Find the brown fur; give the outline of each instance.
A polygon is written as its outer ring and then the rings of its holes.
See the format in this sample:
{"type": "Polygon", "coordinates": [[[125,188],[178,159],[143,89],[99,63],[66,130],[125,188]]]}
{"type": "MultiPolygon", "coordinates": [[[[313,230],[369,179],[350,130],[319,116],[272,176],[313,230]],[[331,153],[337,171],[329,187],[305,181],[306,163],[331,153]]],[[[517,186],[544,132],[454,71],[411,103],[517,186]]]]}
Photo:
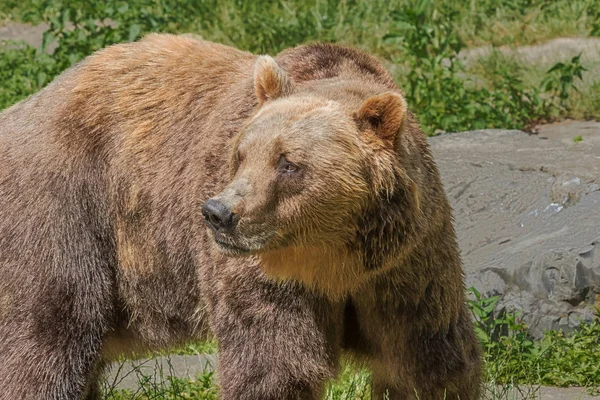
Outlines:
{"type": "Polygon", "coordinates": [[[114,46],[98,52],[60,76],[44,90],[0,114],[0,364],[0,399],[97,399],[97,380],[105,365],[120,354],[167,347],[214,332],[219,340],[221,397],[225,399],[315,399],[321,396],[324,382],[336,374],[342,352],[373,368],[375,398],[406,399],[444,399],[477,399],[479,391],[479,351],[465,307],[461,265],[449,207],[427,142],[388,73],[375,59],[356,50],[322,44],[289,49],[273,59],[194,39],[167,35],[151,35],[139,42],[114,46]],[[203,221],[202,204],[213,196],[239,217],[233,231],[210,234],[203,221]]]}

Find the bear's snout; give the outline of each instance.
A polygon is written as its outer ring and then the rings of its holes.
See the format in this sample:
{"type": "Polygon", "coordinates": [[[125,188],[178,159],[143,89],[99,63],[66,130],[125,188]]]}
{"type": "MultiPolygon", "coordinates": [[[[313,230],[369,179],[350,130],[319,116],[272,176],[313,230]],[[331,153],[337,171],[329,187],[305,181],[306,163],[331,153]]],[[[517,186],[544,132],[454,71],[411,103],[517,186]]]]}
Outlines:
{"type": "Polygon", "coordinates": [[[211,198],[202,206],[202,213],[208,225],[216,231],[230,231],[234,229],[238,219],[237,217],[225,203],[217,199],[211,198]]]}

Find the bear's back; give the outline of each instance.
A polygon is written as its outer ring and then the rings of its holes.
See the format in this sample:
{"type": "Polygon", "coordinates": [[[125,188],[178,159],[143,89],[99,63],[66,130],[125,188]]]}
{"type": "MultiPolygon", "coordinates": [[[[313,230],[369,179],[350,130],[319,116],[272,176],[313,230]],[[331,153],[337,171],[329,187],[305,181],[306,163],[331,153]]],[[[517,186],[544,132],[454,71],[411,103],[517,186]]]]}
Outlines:
{"type": "MultiPolygon", "coordinates": [[[[57,262],[49,256],[58,243],[68,239],[67,229],[74,229],[74,222],[86,224],[76,229],[102,229],[94,234],[109,235],[111,204],[135,186],[165,194],[172,177],[190,164],[204,162],[210,171],[200,171],[207,176],[223,174],[228,156],[226,142],[235,133],[227,122],[242,112],[245,117],[253,105],[244,89],[251,82],[253,55],[226,46],[174,35],[150,35],[138,42],[111,46],[96,53],[64,72],[40,92],[0,113],[0,272],[14,268],[10,265],[26,265],[32,269],[57,262]],[[220,159],[220,163],[206,161],[211,158],[220,159]]],[[[213,184],[196,172],[195,178],[213,184]]]]}

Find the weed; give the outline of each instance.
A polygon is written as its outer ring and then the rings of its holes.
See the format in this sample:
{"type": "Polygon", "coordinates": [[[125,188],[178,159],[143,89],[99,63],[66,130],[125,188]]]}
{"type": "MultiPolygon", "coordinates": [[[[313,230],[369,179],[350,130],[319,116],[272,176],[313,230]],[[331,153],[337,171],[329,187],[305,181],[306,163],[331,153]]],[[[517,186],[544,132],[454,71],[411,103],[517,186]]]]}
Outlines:
{"type": "Polygon", "coordinates": [[[543,80],[541,85],[543,90],[551,94],[560,101],[560,106],[565,109],[568,109],[567,102],[570,96],[572,89],[577,91],[577,88],[574,84],[575,78],[583,79],[582,73],[587,70],[580,64],[581,53],[571,59],[570,62],[565,63],[559,62],[547,71],[548,76],[543,80]]]}
{"type": "Polygon", "coordinates": [[[0,43],[5,49],[0,53],[0,91],[0,109],[21,100],[38,91],[42,88],[52,79],[55,69],[55,64],[53,59],[48,55],[44,53],[40,54],[32,47],[22,43],[8,42],[0,43]]]}

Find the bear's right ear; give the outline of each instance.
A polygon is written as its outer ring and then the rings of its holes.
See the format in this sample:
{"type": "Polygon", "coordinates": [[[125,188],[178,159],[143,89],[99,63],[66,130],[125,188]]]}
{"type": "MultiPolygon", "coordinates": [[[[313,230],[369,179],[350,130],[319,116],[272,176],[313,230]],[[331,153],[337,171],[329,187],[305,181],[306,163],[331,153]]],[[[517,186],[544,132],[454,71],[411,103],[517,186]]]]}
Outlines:
{"type": "Polygon", "coordinates": [[[393,142],[395,141],[407,116],[408,111],[406,102],[404,98],[401,94],[393,92],[385,92],[385,93],[373,96],[366,99],[361,106],[360,110],[356,113],[355,117],[361,125],[369,128],[381,139],[393,142]]]}
{"type": "Polygon", "coordinates": [[[292,79],[284,69],[280,67],[274,59],[267,55],[258,57],[254,65],[254,85],[257,98],[259,102],[259,106],[262,106],[266,101],[289,95],[293,92],[293,83],[292,79]]]}

